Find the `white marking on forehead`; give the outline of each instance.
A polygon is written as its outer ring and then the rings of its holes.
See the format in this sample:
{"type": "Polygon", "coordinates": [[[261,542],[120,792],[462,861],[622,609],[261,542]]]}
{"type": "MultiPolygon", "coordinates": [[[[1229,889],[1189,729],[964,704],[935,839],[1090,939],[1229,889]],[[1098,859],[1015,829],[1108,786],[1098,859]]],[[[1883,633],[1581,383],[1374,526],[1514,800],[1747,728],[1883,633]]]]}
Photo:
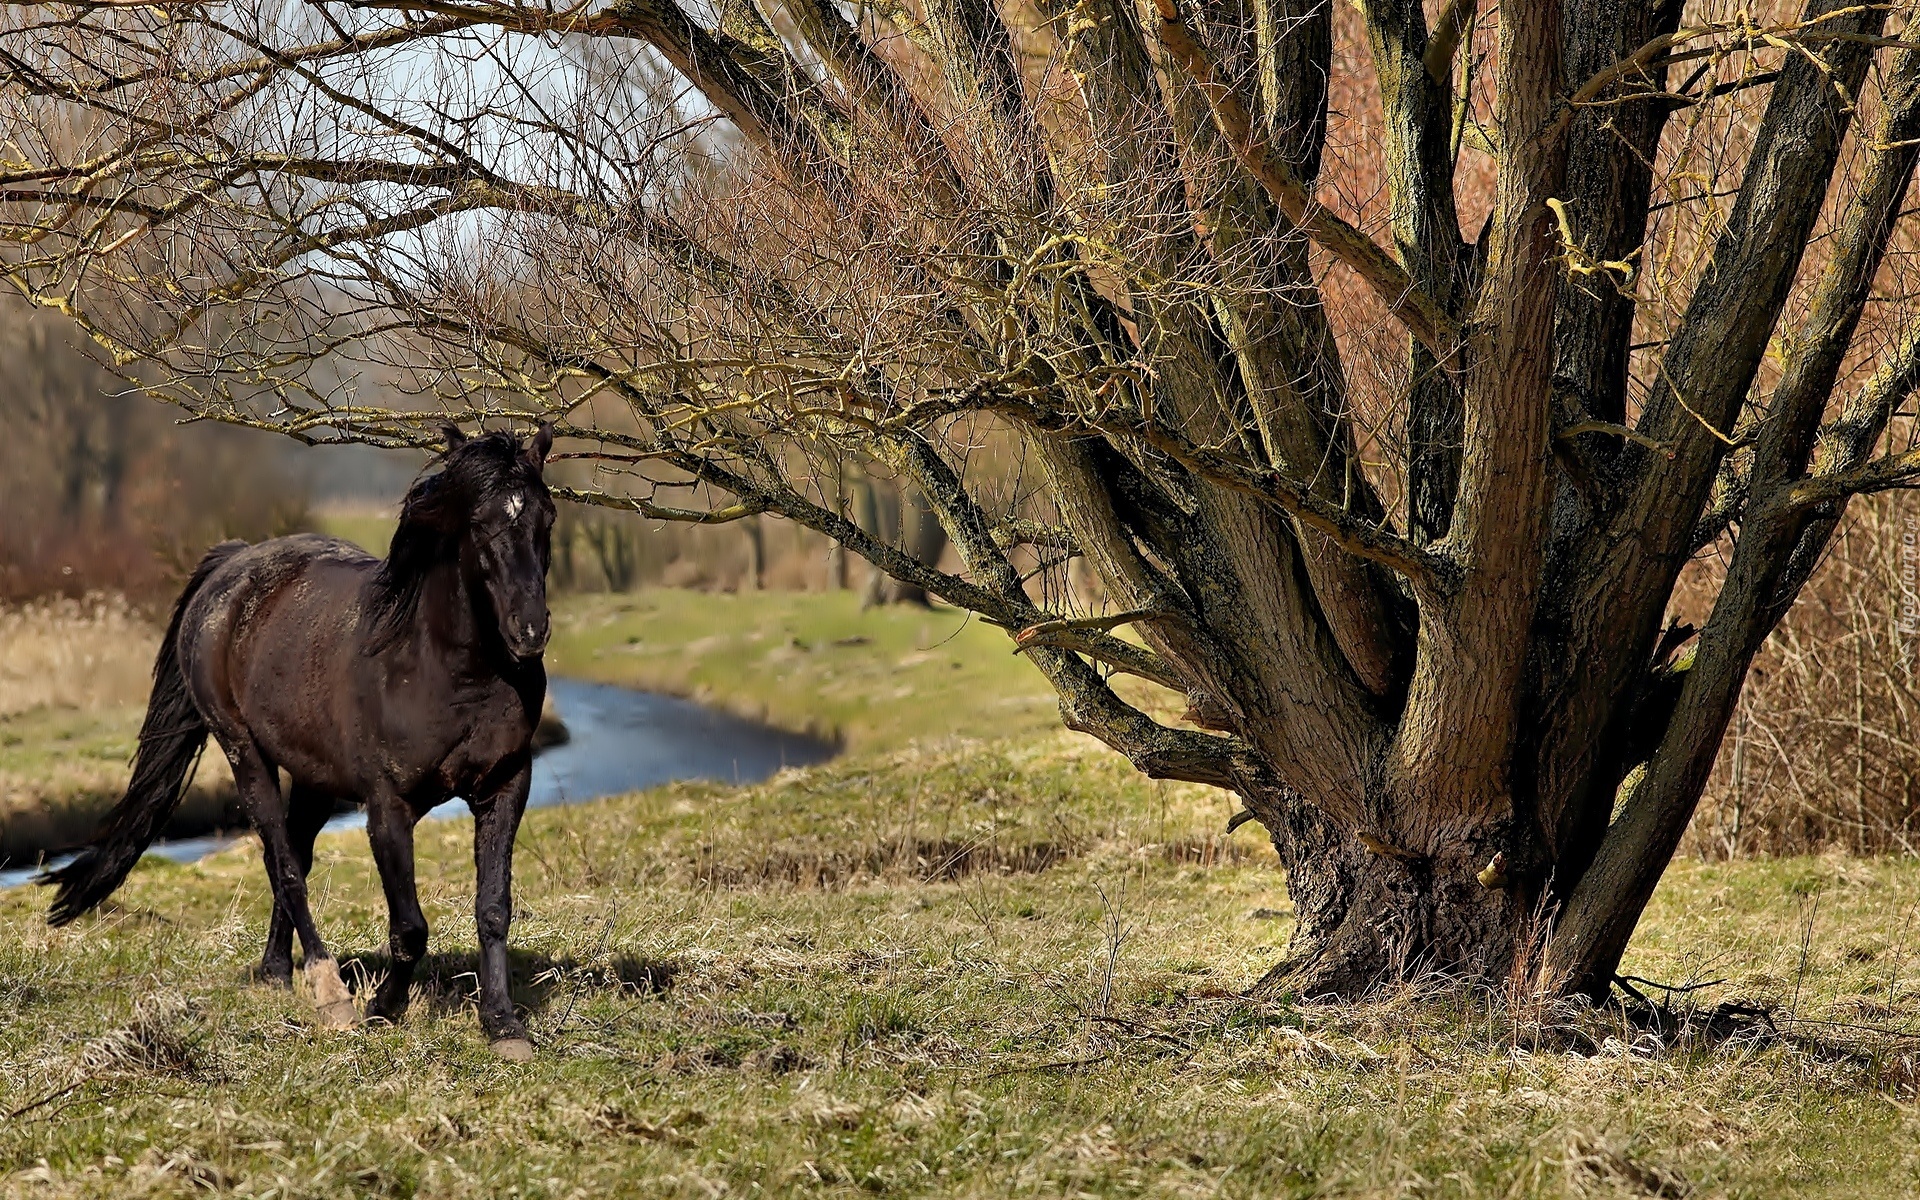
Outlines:
{"type": "Polygon", "coordinates": [[[523,494],[515,493],[508,498],[505,504],[506,517],[510,520],[516,520],[524,506],[525,500],[523,494]]]}

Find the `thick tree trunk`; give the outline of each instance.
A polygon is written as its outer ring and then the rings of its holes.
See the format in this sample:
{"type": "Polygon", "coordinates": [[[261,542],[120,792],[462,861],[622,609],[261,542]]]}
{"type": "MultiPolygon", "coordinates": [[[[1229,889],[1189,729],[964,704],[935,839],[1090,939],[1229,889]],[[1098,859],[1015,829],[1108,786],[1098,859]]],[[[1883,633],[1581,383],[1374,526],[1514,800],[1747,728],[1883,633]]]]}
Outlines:
{"type": "MultiPolygon", "coordinates": [[[[829,540],[827,551],[827,586],[829,590],[846,590],[849,586],[849,559],[847,550],[839,539],[829,540]]],[[[835,516],[843,520],[847,519],[848,497],[848,483],[844,465],[836,461],[831,496],[835,516]]]]}
{"type": "MultiPolygon", "coordinates": [[[[900,530],[900,549],[917,561],[936,568],[948,544],[946,535],[922,494],[910,485],[899,488],[900,530]]],[[[930,605],[929,594],[923,586],[903,581],[894,581],[886,599],[892,603],[926,607],[930,605]]]]}
{"type": "Polygon", "coordinates": [[[1287,956],[1253,987],[1257,995],[1356,999],[1382,987],[1433,974],[1492,982],[1508,979],[1532,942],[1534,906],[1524,888],[1494,865],[1493,837],[1469,839],[1434,857],[1401,857],[1388,848],[1372,849],[1307,805],[1294,805],[1269,827],[1285,870],[1296,923],[1287,956]]]}
{"type": "Polygon", "coordinates": [[[747,590],[758,591],[764,590],[766,577],[766,561],[764,528],[760,516],[753,516],[742,521],[748,555],[744,582],[747,590]]]}
{"type": "MultiPolygon", "coordinates": [[[[856,517],[860,526],[875,537],[890,544],[897,544],[897,509],[891,504],[882,504],[879,485],[870,479],[862,478],[855,486],[856,502],[856,517]]],[[[891,577],[877,567],[870,567],[862,598],[862,609],[875,607],[886,603],[891,577]]]]}

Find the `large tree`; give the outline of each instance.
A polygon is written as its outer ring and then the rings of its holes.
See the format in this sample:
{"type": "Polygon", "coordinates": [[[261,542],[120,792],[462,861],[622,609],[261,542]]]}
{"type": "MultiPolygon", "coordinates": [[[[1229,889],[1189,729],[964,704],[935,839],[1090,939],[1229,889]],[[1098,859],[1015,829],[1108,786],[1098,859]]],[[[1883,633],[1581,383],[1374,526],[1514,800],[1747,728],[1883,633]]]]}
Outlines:
{"type": "Polygon", "coordinates": [[[1812,572],[1850,499],[1920,474],[1900,410],[1920,379],[1920,321],[1897,278],[1907,184],[1920,150],[1920,51],[1903,44],[1900,6],[1824,0],[1757,18],[1745,2],[1375,0],[1335,12],[1330,0],[898,0],[850,9],[829,1],[236,0],[154,5],[13,3],[0,43],[8,138],[0,171],[8,276],[23,294],[71,313],[124,372],[198,415],[326,438],[424,445],[433,420],[557,416],[575,454],[626,480],[574,494],[658,517],[714,522],[772,512],[832,537],[897,579],[1007,628],[1059,692],[1065,724],[1106,741],[1148,775],[1230,788],[1275,839],[1297,907],[1297,937],[1269,986],[1350,995],[1404,971],[1434,969],[1602,993],[1696,805],[1752,657],[1812,572]],[[964,566],[954,574],[848,519],[848,467],[893,474],[937,516],[964,566]],[[1717,589],[1698,635],[1674,619],[1675,582],[1702,553],[1718,555],[1717,589]],[[1185,694],[1183,722],[1156,721],[1112,685],[1118,671],[1185,694]],[[1069,556],[1098,587],[1060,586],[1069,556]]]}

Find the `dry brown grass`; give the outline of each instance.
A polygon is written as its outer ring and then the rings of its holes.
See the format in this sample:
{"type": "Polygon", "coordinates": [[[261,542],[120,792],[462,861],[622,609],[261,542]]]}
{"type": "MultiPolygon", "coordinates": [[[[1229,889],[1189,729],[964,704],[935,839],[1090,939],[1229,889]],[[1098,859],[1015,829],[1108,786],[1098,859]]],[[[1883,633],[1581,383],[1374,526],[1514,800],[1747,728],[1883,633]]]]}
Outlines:
{"type": "MultiPolygon", "coordinates": [[[[1272,856],[1244,829],[1245,852],[1204,867],[1171,850],[1216,836],[1225,798],[1199,787],[1154,788],[1111,754],[1058,734],[850,756],[741,790],[699,783],[530,815],[519,845],[513,961],[519,998],[542,1049],[530,1065],[490,1057],[473,1018],[471,825],[436,821],[420,829],[421,889],[435,939],[406,1021],[337,1035],[316,1030],[301,996],[248,983],[269,907],[253,843],[191,866],[146,863],[107,912],[61,931],[42,925],[40,896],[0,893],[0,1066],[0,1129],[0,1197],[225,1194],[307,1196],[1050,1196],[1579,1200],[1656,1196],[1861,1198],[1912,1194],[1919,1008],[1903,929],[1920,898],[1913,862],[1830,859],[1676,865],[1656,897],[1627,969],[1702,992],[1646,991],[1697,1018],[1652,1029],[1627,1014],[1421,980],[1345,1007],[1241,995],[1284,948],[1291,921],[1272,856]],[[759,870],[772,848],[835,847],[861,868],[835,883],[759,870]],[[920,846],[991,844],[1001,862],[941,873],[920,846]],[[1715,1037],[1698,1019],[1726,1000],[1770,1013],[1715,1037]]],[[[385,967],[386,908],[362,834],[323,838],[313,880],[320,921],[341,954],[375,979],[385,967]]]]}
{"type": "Polygon", "coordinates": [[[142,705],[146,699],[158,629],[148,615],[117,596],[90,595],[80,600],[55,598],[16,607],[0,608],[0,718],[9,718],[36,708],[93,710],[142,705]]]}

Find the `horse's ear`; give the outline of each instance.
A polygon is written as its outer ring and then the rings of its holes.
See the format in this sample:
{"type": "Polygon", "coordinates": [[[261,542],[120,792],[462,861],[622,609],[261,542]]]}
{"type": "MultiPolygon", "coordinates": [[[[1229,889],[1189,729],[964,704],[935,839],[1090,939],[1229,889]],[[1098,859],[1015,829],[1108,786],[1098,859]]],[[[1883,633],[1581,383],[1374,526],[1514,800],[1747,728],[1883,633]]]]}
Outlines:
{"type": "Polygon", "coordinates": [[[455,424],[451,422],[442,423],[441,430],[448,452],[455,450],[467,441],[467,435],[455,424]]]}
{"type": "Polygon", "coordinates": [[[554,426],[552,421],[541,421],[528,447],[527,453],[529,460],[536,469],[543,468],[552,446],[554,434],[554,426]]]}

